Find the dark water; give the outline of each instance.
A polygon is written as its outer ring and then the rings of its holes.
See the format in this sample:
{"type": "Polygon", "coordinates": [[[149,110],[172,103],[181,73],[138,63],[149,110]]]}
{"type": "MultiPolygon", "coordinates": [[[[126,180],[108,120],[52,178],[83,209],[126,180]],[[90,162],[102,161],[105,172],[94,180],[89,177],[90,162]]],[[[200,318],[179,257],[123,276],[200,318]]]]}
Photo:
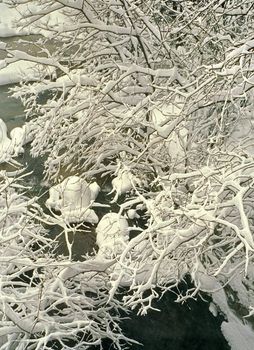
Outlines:
{"type": "Polygon", "coordinates": [[[18,126],[22,125],[25,117],[24,110],[24,109],[20,101],[10,97],[9,95],[10,95],[9,89],[11,88],[11,85],[6,85],[4,86],[0,86],[0,118],[4,120],[4,122],[8,124],[8,129],[10,130],[17,126],[18,126]]]}
{"type": "Polygon", "coordinates": [[[147,316],[140,316],[132,315],[130,319],[121,325],[125,334],[133,338],[143,344],[143,346],[135,345],[131,345],[129,349],[138,350],[203,350],[228,350],[230,349],[220,330],[220,326],[222,318],[212,316],[208,309],[210,303],[202,301],[199,297],[198,301],[192,300],[188,300],[185,304],[181,305],[175,302],[175,297],[173,293],[167,292],[162,299],[155,303],[155,307],[160,309],[161,312],[151,310],[147,316]]]}
{"type": "MultiPolygon", "coordinates": [[[[153,306],[160,309],[162,312],[150,311],[147,316],[137,316],[135,311],[130,314],[128,319],[124,320],[121,325],[125,335],[138,341],[144,346],[134,344],[130,345],[129,349],[138,350],[224,350],[230,349],[220,330],[220,325],[223,319],[221,316],[216,318],[208,311],[209,302],[198,299],[197,301],[189,300],[183,305],[175,303],[175,294],[167,292],[162,299],[156,302],[153,306]]],[[[7,124],[9,130],[16,126],[22,125],[24,118],[24,114],[22,106],[18,101],[8,97],[8,87],[0,87],[1,117],[7,124]]],[[[27,170],[33,172],[28,181],[32,187],[32,194],[41,196],[40,203],[42,206],[47,197],[46,188],[41,187],[41,181],[43,177],[43,173],[42,161],[37,159],[32,158],[26,153],[23,157],[23,162],[27,164],[27,170]]],[[[88,252],[92,251],[96,239],[94,228],[85,226],[72,237],[69,238],[73,240],[73,254],[74,258],[79,259],[88,252]]],[[[58,239],[59,245],[56,253],[67,255],[68,253],[63,235],[61,232],[61,228],[56,225],[50,228],[50,234],[58,239]]],[[[113,345],[107,340],[103,340],[103,350],[114,349],[113,345]]],[[[105,193],[101,193],[96,201],[103,202],[107,201],[105,193]]],[[[99,216],[101,216],[109,210],[104,208],[100,210],[99,216]]]]}
{"type": "MultiPolygon", "coordinates": [[[[125,335],[137,341],[143,345],[131,344],[126,348],[134,350],[230,350],[229,346],[221,333],[220,326],[223,320],[223,316],[213,317],[208,309],[211,300],[207,295],[203,295],[196,300],[190,299],[183,304],[175,303],[176,296],[175,292],[166,292],[160,300],[154,301],[152,306],[161,310],[161,311],[150,310],[146,316],[137,316],[135,311],[131,312],[126,319],[122,321],[121,327],[125,335]]],[[[116,349],[108,339],[103,340],[103,350],[116,349]]],[[[186,284],[179,285],[181,292],[186,291],[186,284]]],[[[99,347],[91,347],[91,350],[97,350],[99,347]]]]}

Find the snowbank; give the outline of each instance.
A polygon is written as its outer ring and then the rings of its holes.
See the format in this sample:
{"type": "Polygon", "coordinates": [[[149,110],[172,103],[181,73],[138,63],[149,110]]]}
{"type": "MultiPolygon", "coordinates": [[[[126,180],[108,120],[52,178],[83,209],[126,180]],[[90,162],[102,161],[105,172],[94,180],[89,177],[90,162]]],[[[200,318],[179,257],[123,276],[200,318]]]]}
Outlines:
{"type": "MultiPolygon", "coordinates": [[[[39,13],[39,8],[35,8],[35,5],[27,3],[26,5],[25,3],[21,6],[19,6],[19,12],[14,8],[9,8],[6,4],[0,3],[0,11],[1,15],[0,20],[0,38],[15,36],[34,34],[40,34],[45,36],[49,36],[49,31],[38,26],[27,26],[24,21],[24,26],[20,29],[16,29],[16,24],[21,22],[22,14],[26,14],[31,12],[30,9],[34,11],[36,9],[39,13]]],[[[42,23],[44,23],[46,29],[46,26],[52,28],[55,26],[65,25],[68,21],[68,17],[62,14],[56,7],[56,10],[49,14],[45,16],[42,23]]]]}
{"type": "Polygon", "coordinates": [[[19,83],[22,81],[35,81],[39,80],[40,76],[38,69],[36,67],[36,63],[29,62],[21,60],[22,61],[15,62],[8,65],[7,67],[0,69],[0,85],[3,85],[19,83]]]}
{"type": "MultiPolygon", "coordinates": [[[[50,36],[50,31],[46,30],[46,28],[53,28],[63,23],[68,22],[68,18],[62,14],[59,10],[54,11],[50,14],[44,17],[43,22],[45,26],[45,30],[38,26],[25,26],[24,22],[24,29],[17,29],[16,27],[17,23],[22,23],[22,14],[30,13],[29,8],[33,5],[29,4],[24,4],[19,9],[20,13],[14,8],[9,8],[6,4],[0,3],[0,38],[15,36],[34,34],[38,34],[46,36],[50,36]]],[[[36,67],[36,63],[22,60],[12,63],[7,66],[3,59],[0,63],[0,85],[15,84],[25,80],[28,81],[36,81],[40,79],[40,65],[36,67]]],[[[0,50],[4,48],[0,46],[0,50]]]]}
{"type": "Polygon", "coordinates": [[[25,28],[21,30],[17,30],[15,27],[15,23],[16,23],[20,20],[21,16],[17,11],[17,10],[12,8],[8,8],[7,4],[0,3],[0,11],[1,15],[0,20],[0,37],[7,37],[19,35],[25,35],[29,34],[29,29],[25,28]]]}
{"type": "Polygon", "coordinates": [[[211,295],[213,302],[225,316],[227,320],[222,323],[221,328],[222,332],[224,336],[231,348],[231,350],[253,350],[254,338],[254,333],[250,325],[246,320],[244,324],[237,316],[236,316],[229,306],[227,301],[227,297],[223,287],[216,278],[212,276],[208,276],[205,271],[201,264],[199,264],[199,269],[195,277],[198,278],[200,289],[207,292],[212,291],[211,295]]]}

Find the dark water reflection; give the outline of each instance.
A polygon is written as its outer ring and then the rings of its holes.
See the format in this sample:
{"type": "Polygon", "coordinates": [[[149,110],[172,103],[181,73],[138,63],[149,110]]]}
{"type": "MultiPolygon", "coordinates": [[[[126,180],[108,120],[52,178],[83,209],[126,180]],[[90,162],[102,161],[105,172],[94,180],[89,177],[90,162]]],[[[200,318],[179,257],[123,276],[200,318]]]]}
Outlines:
{"type": "Polygon", "coordinates": [[[151,310],[147,317],[132,315],[131,319],[123,323],[123,329],[125,333],[143,344],[144,346],[131,345],[131,349],[136,350],[187,350],[228,350],[230,349],[220,330],[220,324],[222,320],[218,318],[214,318],[208,310],[209,303],[202,301],[199,297],[198,301],[190,300],[184,304],[180,305],[174,302],[175,296],[168,292],[156,303],[156,307],[162,311],[160,312],[151,310]]]}
{"type": "MultiPolygon", "coordinates": [[[[220,327],[223,317],[221,316],[214,318],[208,310],[210,299],[205,295],[206,301],[199,298],[196,300],[191,299],[182,304],[175,303],[175,294],[171,292],[166,292],[162,298],[154,303],[153,306],[161,310],[161,312],[150,310],[146,316],[137,316],[134,311],[129,315],[129,319],[123,320],[121,326],[125,335],[139,342],[144,345],[131,344],[128,349],[135,350],[231,350],[221,332],[220,327]]],[[[115,349],[113,345],[107,340],[103,340],[103,350],[111,349],[115,349]]],[[[98,349],[94,347],[92,349],[98,349]]]]}

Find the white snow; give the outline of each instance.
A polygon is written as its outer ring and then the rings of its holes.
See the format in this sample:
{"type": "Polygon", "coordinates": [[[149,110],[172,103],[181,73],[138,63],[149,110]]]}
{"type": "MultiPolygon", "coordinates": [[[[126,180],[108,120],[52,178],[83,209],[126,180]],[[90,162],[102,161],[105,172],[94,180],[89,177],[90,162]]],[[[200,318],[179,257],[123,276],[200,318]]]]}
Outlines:
{"type": "MultiPolygon", "coordinates": [[[[207,292],[211,292],[211,296],[214,304],[225,316],[227,320],[222,323],[221,328],[223,334],[225,338],[228,342],[231,347],[231,350],[253,350],[254,338],[254,333],[251,327],[247,322],[243,323],[233,312],[229,306],[228,307],[227,297],[223,287],[216,278],[212,276],[208,276],[204,268],[200,262],[198,270],[195,277],[198,282],[200,289],[207,292]]],[[[214,306],[211,310],[211,312],[214,311],[214,306]]]]}
{"type": "Polygon", "coordinates": [[[10,157],[11,144],[11,140],[8,138],[7,133],[7,129],[6,125],[2,119],[0,119],[0,163],[5,162],[6,160],[8,161],[10,157]]]}
{"type": "Polygon", "coordinates": [[[98,194],[100,187],[95,183],[89,184],[78,176],[69,176],[59,184],[54,186],[50,188],[49,193],[49,197],[46,202],[46,206],[50,208],[61,212],[61,219],[68,223],[88,222],[94,224],[98,222],[98,218],[94,210],[90,209],[90,206],[92,206],[95,199],[98,194]]]}
{"type": "Polygon", "coordinates": [[[137,218],[136,219],[140,218],[140,216],[136,211],[135,209],[130,209],[127,211],[127,215],[129,219],[133,219],[137,218]]]}
{"type": "Polygon", "coordinates": [[[112,181],[112,191],[109,193],[115,192],[115,196],[112,201],[113,202],[117,201],[118,197],[130,191],[133,187],[134,184],[135,186],[138,182],[137,178],[133,175],[129,169],[125,165],[122,169],[119,164],[119,168],[117,171],[117,175],[112,181]]]}
{"type": "MultiPolygon", "coordinates": [[[[15,84],[26,80],[31,81],[35,81],[40,80],[40,75],[35,67],[38,66],[36,63],[24,61],[25,60],[20,60],[20,61],[12,63],[5,67],[1,69],[0,70],[0,85],[15,84]]],[[[3,60],[4,61],[0,61],[0,65],[1,67],[1,62],[5,61],[3,60]]]]}
{"type": "Polygon", "coordinates": [[[244,324],[240,322],[236,317],[235,320],[230,320],[227,322],[223,322],[221,328],[222,332],[224,336],[228,342],[231,348],[231,350],[253,350],[254,346],[254,333],[252,329],[248,324],[244,324]]]}
{"type": "Polygon", "coordinates": [[[1,15],[0,20],[0,37],[6,37],[20,35],[24,35],[29,34],[29,29],[25,28],[21,30],[17,30],[15,27],[15,23],[19,21],[21,18],[21,16],[16,9],[12,8],[9,8],[6,4],[0,3],[0,11],[1,15]]]}
{"type": "Polygon", "coordinates": [[[0,3],[0,11],[1,15],[0,20],[0,37],[4,38],[5,37],[17,36],[33,34],[38,34],[48,36],[49,32],[46,27],[53,28],[57,25],[59,26],[68,23],[68,17],[61,13],[57,8],[62,6],[55,6],[56,10],[49,14],[44,16],[42,23],[45,23],[45,29],[37,25],[33,26],[33,25],[28,26],[24,23],[21,23],[25,25],[20,29],[15,28],[20,22],[22,18],[22,14],[29,14],[31,9],[36,10],[40,15],[40,10],[37,3],[36,7],[31,3],[27,2],[20,6],[18,12],[16,8],[11,8],[6,4],[0,3]]]}
{"type": "Polygon", "coordinates": [[[152,120],[154,127],[157,131],[159,133],[164,131],[167,127],[167,123],[171,121],[177,116],[181,113],[181,109],[178,106],[171,103],[172,104],[163,105],[159,107],[154,108],[152,111],[152,120]]]}
{"type": "Polygon", "coordinates": [[[17,127],[11,130],[10,135],[11,138],[8,137],[7,132],[7,127],[5,123],[1,118],[0,120],[0,163],[8,162],[9,161],[14,157],[18,156],[19,154],[24,152],[23,146],[28,142],[30,141],[28,137],[28,130],[26,126],[25,125],[21,128],[22,127],[17,127]]]}
{"type": "Polygon", "coordinates": [[[19,154],[24,152],[23,146],[32,141],[32,138],[30,134],[30,130],[28,126],[29,125],[24,125],[21,127],[17,127],[13,128],[10,132],[11,141],[13,149],[13,153],[15,157],[16,156],[19,154]]]}
{"type": "MultiPolygon", "coordinates": [[[[43,18],[43,22],[45,25],[45,29],[43,29],[39,26],[30,26],[24,25],[23,29],[17,29],[16,26],[21,23],[22,13],[30,13],[29,8],[33,5],[26,3],[19,7],[19,12],[14,8],[9,8],[6,4],[0,3],[0,38],[33,34],[37,34],[46,36],[50,36],[50,31],[46,28],[54,28],[55,25],[68,22],[68,18],[65,16],[57,9],[43,18]]],[[[7,65],[4,59],[0,61],[0,85],[14,84],[23,81],[36,81],[40,80],[40,65],[24,60],[20,60],[7,65]]],[[[0,42],[0,50],[2,50],[6,47],[6,43],[0,42]]],[[[39,8],[35,10],[39,11],[39,8]]]]}
{"type": "Polygon", "coordinates": [[[251,117],[252,116],[248,116],[247,110],[246,113],[247,117],[236,122],[232,131],[228,138],[226,145],[229,149],[233,149],[234,151],[237,147],[238,148],[251,155],[253,155],[254,153],[253,133],[254,129],[254,122],[251,117]]]}
{"type": "Polygon", "coordinates": [[[97,226],[96,231],[97,235],[96,240],[99,250],[96,257],[110,258],[109,259],[116,255],[120,254],[126,246],[126,244],[129,240],[128,221],[123,217],[116,213],[109,213],[104,215],[97,226]]]}
{"type": "Polygon", "coordinates": [[[178,125],[176,122],[177,118],[181,113],[181,103],[176,105],[172,104],[163,105],[159,107],[154,108],[151,113],[153,127],[156,131],[158,135],[152,134],[150,136],[151,143],[159,136],[164,143],[168,150],[168,154],[170,155],[172,163],[181,164],[183,159],[186,158],[185,149],[187,142],[188,131],[183,122],[178,125]],[[172,123],[176,123],[176,124],[172,131],[172,123]]]}

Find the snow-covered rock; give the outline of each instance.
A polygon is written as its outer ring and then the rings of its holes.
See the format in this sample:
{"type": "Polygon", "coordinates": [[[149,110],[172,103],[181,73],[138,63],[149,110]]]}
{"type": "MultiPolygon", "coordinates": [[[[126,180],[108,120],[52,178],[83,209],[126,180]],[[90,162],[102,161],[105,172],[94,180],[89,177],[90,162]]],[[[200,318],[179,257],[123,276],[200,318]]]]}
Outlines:
{"type": "Polygon", "coordinates": [[[128,192],[132,190],[133,186],[134,185],[135,185],[139,182],[137,178],[133,175],[127,167],[123,167],[123,168],[118,170],[117,175],[112,181],[112,191],[109,193],[115,192],[115,195],[112,201],[112,202],[116,202],[119,196],[128,192]]]}
{"type": "Polygon", "coordinates": [[[224,289],[222,285],[214,276],[209,276],[206,272],[204,268],[201,263],[199,263],[195,278],[199,285],[201,290],[205,291],[209,293],[210,291],[213,302],[213,309],[209,311],[213,311],[215,306],[218,311],[218,309],[225,315],[226,321],[223,321],[221,328],[223,334],[225,338],[228,342],[232,350],[252,350],[254,342],[254,333],[250,325],[247,321],[243,322],[241,319],[236,316],[229,306],[226,294],[224,289]]]}
{"type": "Polygon", "coordinates": [[[9,154],[11,150],[11,141],[7,135],[7,127],[3,120],[1,118],[0,120],[0,162],[5,162],[3,161],[10,159],[9,154]]]}
{"type": "Polygon", "coordinates": [[[21,19],[21,15],[20,14],[15,8],[11,8],[6,5],[7,4],[0,3],[0,11],[1,15],[0,22],[0,37],[7,37],[19,35],[24,35],[29,34],[29,31],[25,28],[21,29],[23,30],[17,30],[19,29],[15,28],[15,23],[16,23],[21,19]]]}
{"type": "Polygon", "coordinates": [[[94,182],[90,184],[89,187],[90,191],[91,201],[94,201],[97,197],[100,191],[100,186],[95,182],[94,182]]]}
{"type": "MultiPolygon", "coordinates": [[[[0,37],[6,37],[26,35],[33,34],[38,34],[48,36],[50,31],[46,29],[49,28],[62,26],[67,23],[69,19],[68,16],[63,14],[60,10],[56,10],[44,16],[43,15],[42,23],[44,23],[44,29],[38,26],[32,24],[27,26],[23,19],[22,25],[23,24],[20,28],[17,28],[17,24],[21,24],[22,18],[26,18],[32,11],[37,10],[39,13],[39,4],[34,5],[32,2],[28,2],[24,1],[23,5],[19,5],[18,9],[14,7],[9,7],[8,5],[1,2],[0,5],[0,14],[1,12],[0,21],[0,37]]],[[[43,3],[41,8],[43,10],[43,3]]]]}
{"type": "Polygon", "coordinates": [[[136,219],[140,218],[140,216],[135,209],[129,209],[127,212],[127,214],[128,218],[134,220],[132,219],[136,219]]]}
{"type": "Polygon", "coordinates": [[[3,61],[0,61],[0,68],[3,67],[0,70],[0,85],[15,84],[24,81],[39,81],[41,77],[40,71],[35,68],[39,66],[37,64],[33,62],[29,62],[22,60],[15,62],[9,64],[9,65],[5,66],[5,60],[1,60],[3,61]]]}
{"type": "Polygon", "coordinates": [[[25,125],[21,128],[22,127],[17,127],[11,130],[10,135],[11,138],[8,137],[7,132],[7,127],[5,123],[1,118],[0,120],[0,163],[7,162],[13,157],[15,157],[24,152],[23,146],[29,141],[27,137],[26,127],[25,125]]]}
{"type": "Polygon", "coordinates": [[[177,105],[170,103],[172,104],[166,104],[162,106],[154,108],[151,113],[153,125],[156,130],[157,130],[158,134],[162,133],[167,131],[168,125],[172,120],[181,113],[181,108],[177,105]]]}
{"type": "Polygon", "coordinates": [[[24,152],[24,150],[23,146],[32,140],[29,137],[29,132],[28,128],[25,124],[21,127],[17,127],[11,130],[10,134],[10,138],[8,137],[7,132],[8,132],[7,127],[4,121],[0,118],[0,163],[8,162],[11,158],[16,157],[20,154],[24,152]]]}
{"type": "Polygon", "coordinates": [[[61,217],[68,223],[88,222],[94,224],[98,222],[98,218],[94,210],[90,209],[99,192],[100,188],[97,183],[93,183],[89,185],[86,181],[82,179],[78,176],[69,176],[59,184],[54,186],[50,188],[49,193],[49,197],[46,203],[47,207],[61,212],[61,217]]]}
{"type": "Polygon", "coordinates": [[[19,154],[24,152],[23,145],[25,145],[26,141],[26,137],[25,126],[23,127],[17,127],[11,130],[10,135],[12,144],[14,151],[14,156],[16,156],[19,154]]]}
{"type": "Polygon", "coordinates": [[[97,236],[96,241],[99,249],[96,257],[111,258],[121,253],[129,240],[129,236],[128,223],[126,219],[122,216],[116,213],[109,213],[104,215],[100,221],[96,229],[97,236]]]}
{"type": "Polygon", "coordinates": [[[151,117],[153,126],[156,132],[150,135],[151,143],[155,138],[158,142],[158,136],[161,137],[161,140],[164,144],[171,159],[171,162],[178,165],[177,168],[180,172],[182,161],[186,158],[185,150],[187,143],[188,130],[187,129],[183,122],[179,124],[172,126],[172,123],[176,122],[179,115],[180,116],[182,103],[176,105],[172,104],[164,105],[159,108],[154,108],[151,113],[151,117]]]}

